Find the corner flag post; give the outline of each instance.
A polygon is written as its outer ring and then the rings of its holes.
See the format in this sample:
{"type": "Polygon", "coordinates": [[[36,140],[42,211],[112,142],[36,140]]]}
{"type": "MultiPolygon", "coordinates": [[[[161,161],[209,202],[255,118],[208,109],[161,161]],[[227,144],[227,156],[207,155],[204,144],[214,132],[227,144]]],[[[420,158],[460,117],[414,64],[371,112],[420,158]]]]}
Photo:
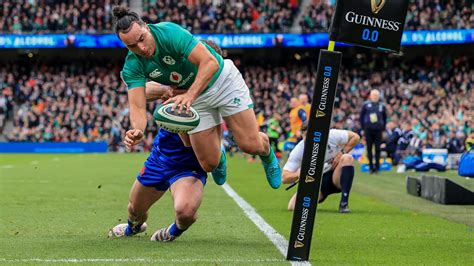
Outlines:
{"type": "MultiPolygon", "coordinates": [[[[316,85],[313,95],[303,156],[298,187],[297,197],[293,216],[293,220],[287,257],[287,260],[308,261],[313,228],[317,207],[319,194],[323,172],[324,161],[330,126],[332,113],[336,91],[339,69],[342,57],[341,53],[321,49],[317,69],[316,85]]],[[[330,42],[330,48],[334,49],[334,42],[330,42]]]]}
{"type": "Polygon", "coordinates": [[[314,90],[311,107],[300,175],[287,256],[287,260],[307,261],[309,257],[313,227],[315,222],[318,200],[323,173],[324,159],[328,138],[340,64],[343,55],[339,52],[334,52],[335,41],[376,49],[386,52],[399,52],[409,0],[338,0],[331,25],[328,50],[321,50],[318,63],[316,79],[316,86],[314,90]],[[357,19],[365,21],[364,23],[357,23],[357,19]]]}

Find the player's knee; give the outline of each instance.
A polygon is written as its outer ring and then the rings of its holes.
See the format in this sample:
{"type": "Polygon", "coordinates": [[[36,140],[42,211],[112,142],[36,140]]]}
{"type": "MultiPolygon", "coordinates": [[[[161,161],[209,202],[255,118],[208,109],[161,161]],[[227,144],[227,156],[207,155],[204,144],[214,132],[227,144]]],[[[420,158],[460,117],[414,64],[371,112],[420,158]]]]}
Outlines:
{"type": "Polygon", "coordinates": [[[257,154],[261,153],[262,148],[258,139],[256,139],[252,141],[250,140],[242,142],[244,143],[239,143],[238,145],[241,151],[245,153],[252,154],[257,154]]]}
{"type": "Polygon", "coordinates": [[[196,208],[195,208],[189,204],[180,204],[175,207],[176,219],[182,223],[191,224],[195,222],[197,218],[196,212],[196,208]]]}
{"type": "Polygon", "coordinates": [[[201,164],[202,170],[203,170],[208,173],[212,172],[216,168],[218,164],[203,163],[201,164]]]}
{"type": "Polygon", "coordinates": [[[250,145],[244,144],[240,145],[239,146],[240,150],[245,153],[251,154],[255,154],[257,153],[257,149],[256,149],[250,145]]]}
{"type": "Polygon", "coordinates": [[[132,202],[129,202],[128,207],[128,212],[131,217],[139,217],[145,215],[145,213],[144,212],[140,210],[141,209],[132,202]]]}
{"type": "Polygon", "coordinates": [[[340,160],[341,165],[345,166],[349,166],[354,164],[354,160],[352,156],[353,155],[347,154],[343,154],[340,160]]]}
{"type": "Polygon", "coordinates": [[[259,131],[259,134],[252,134],[239,139],[237,145],[238,143],[239,148],[241,151],[249,154],[260,155],[260,154],[268,152],[268,148],[265,148],[265,147],[264,143],[269,141],[267,136],[263,133],[259,131]]]}
{"type": "Polygon", "coordinates": [[[202,168],[205,172],[211,172],[217,167],[219,162],[218,157],[217,160],[213,159],[211,159],[204,161],[200,161],[200,164],[202,168]]]}

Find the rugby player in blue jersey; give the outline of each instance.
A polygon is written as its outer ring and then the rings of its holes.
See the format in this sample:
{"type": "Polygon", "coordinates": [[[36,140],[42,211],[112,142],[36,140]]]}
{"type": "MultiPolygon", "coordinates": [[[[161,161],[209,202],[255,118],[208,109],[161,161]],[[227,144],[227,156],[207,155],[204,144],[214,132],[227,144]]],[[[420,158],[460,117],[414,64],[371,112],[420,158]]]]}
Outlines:
{"type": "Polygon", "coordinates": [[[172,224],[164,228],[157,230],[151,237],[151,241],[171,241],[178,237],[196,221],[197,215],[197,211],[201,203],[204,185],[206,184],[207,173],[201,167],[192,149],[184,145],[178,134],[172,133],[160,128],[153,144],[153,148],[142,169],[132,187],[129,198],[128,209],[128,223],[119,224],[109,231],[109,237],[118,237],[131,236],[143,232],[147,229],[146,221],[148,217],[147,213],[150,207],[163,196],[169,188],[174,202],[175,220],[172,224]]]}

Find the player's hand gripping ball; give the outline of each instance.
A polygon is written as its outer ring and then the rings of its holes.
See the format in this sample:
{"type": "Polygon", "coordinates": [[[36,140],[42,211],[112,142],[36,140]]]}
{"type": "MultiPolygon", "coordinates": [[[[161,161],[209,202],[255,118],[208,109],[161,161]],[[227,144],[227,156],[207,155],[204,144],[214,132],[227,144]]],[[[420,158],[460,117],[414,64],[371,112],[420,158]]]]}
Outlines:
{"type": "Polygon", "coordinates": [[[184,111],[178,114],[178,109],[172,112],[173,103],[169,103],[164,105],[159,105],[155,110],[153,114],[155,121],[159,127],[174,133],[185,133],[192,130],[198,126],[200,119],[198,112],[194,108],[190,107],[189,110],[189,114],[184,111]]]}

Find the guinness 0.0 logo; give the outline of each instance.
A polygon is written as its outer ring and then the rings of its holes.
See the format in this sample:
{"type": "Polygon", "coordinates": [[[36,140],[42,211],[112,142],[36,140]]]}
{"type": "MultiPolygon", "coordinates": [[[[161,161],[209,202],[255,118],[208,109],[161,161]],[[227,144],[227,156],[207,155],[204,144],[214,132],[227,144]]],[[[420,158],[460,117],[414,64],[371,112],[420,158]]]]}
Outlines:
{"type": "Polygon", "coordinates": [[[295,248],[299,248],[304,247],[304,244],[303,243],[299,241],[295,241],[294,246],[295,248]]]}
{"type": "Polygon", "coordinates": [[[316,180],[311,176],[307,175],[305,179],[305,183],[308,183],[313,182],[316,180]]]}
{"type": "Polygon", "coordinates": [[[398,52],[400,49],[400,44],[403,34],[403,28],[409,4],[414,1],[408,0],[339,0],[342,4],[337,6],[334,16],[334,23],[332,23],[330,40],[338,41],[385,50],[398,52]]]}
{"type": "Polygon", "coordinates": [[[376,14],[377,14],[381,11],[385,4],[385,0],[371,0],[371,8],[373,13],[376,14]]]}

